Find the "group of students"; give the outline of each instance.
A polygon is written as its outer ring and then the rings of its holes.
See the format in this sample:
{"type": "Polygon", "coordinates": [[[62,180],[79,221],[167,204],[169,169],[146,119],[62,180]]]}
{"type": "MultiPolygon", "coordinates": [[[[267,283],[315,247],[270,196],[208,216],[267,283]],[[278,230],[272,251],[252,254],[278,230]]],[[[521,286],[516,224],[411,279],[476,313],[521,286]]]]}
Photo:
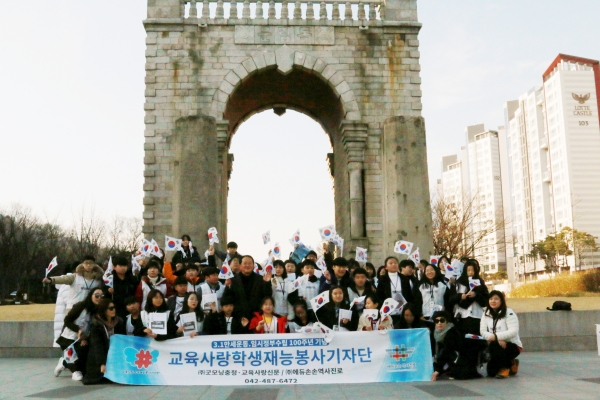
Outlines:
{"type": "MultiPolygon", "coordinates": [[[[487,376],[502,378],[517,374],[518,356],[522,350],[517,315],[507,305],[503,293],[496,291],[489,292],[479,273],[481,268],[475,259],[465,259],[461,277],[448,279],[439,267],[423,261],[417,267],[412,260],[400,260],[393,256],[388,257],[378,271],[369,263],[363,267],[353,259],[334,257],[327,244],[323,245],[322,260],[327,268],[317,268],[318,254],[311,250],[301,262],[273,260],[273,272],[264,272],[250,255],[240,255],[234,242],[228,243],[226,252],[220,252],[211,245],[204,260],[195,247],[190,246],[190,237],[185,234],[182,238],[182,250],[176,253],[170,263],[153,256],[139,260],[142,270],[133,275],[125,257],[113,256],[112,280],[108,286],[102,278],[104,271],[90,255],[70,274],[46,278],[45,282],[60,286],[57,302],[56,342],[63,350],[73,345],[79,359],[69,364],[62,357],[54,370],[56,377],[69,368],[74,380],[82,380],[85,385],[103,382],[110,338],[114,334],[145,336],[158,340],[167,340],[186,335],[278,334],[293,333],[318,321],[333,330],[358,331],[429,328],[434,359],[433,381],[444,373],[457,380],[481,377],[476,367],[487,361],[487,376]],[[376,318],[362,310],[378,310],[387,298],[402,300],[403,305],[384,318],[376,318]],[[150,326],[156,312],[166,319],[166,332],[154,333],[150,326]],[[220,280],[217,258],[226,262],[234,274],[232,278],[220,280]],[[325,291],[329,291],[329,302],[315,311],[310,300],[325,291]],[[195,331],[190,332],[184,328],[183,317],[187,318],[196,318],[195,331]],[[477,279],[480,284],[470,288],[470,280],[477,279]],[[361,302],[352,301],[364,296],[361,302]]],[[[438,264],[444,266],[447,259],[438,264]]]]}

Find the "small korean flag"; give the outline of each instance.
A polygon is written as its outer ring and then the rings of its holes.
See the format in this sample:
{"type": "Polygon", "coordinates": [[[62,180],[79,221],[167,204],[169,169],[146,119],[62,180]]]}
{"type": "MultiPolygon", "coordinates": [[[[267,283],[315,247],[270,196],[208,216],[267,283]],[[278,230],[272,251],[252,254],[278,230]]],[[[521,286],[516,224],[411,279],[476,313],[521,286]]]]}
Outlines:
{"type": "Polygon", "coordinates": [[[278,242],[276,242],[273,249],[273,256],[277,259],[281,259],[281,248],[278,242]]]}
{"type": "Polygon", "coordinates": [[[208,233],[207,233],[209,241],[209,245],[214,245],[214,243],[219,243],[218,234],[217,229],[214,227],[212,227],[208,229],[208,233]]]}
{"type": "Polygon", "coordinates": [[[324,272],[327,268],[326,264],[323,257],[321,257],[317,260],[316,264],[319,269],[324,272]]]}
{"type": "Polygon", "coordinates": [[[143,249],[141,249],[144,254],[147,254],[151,252],[152,250],[152,243],[149,241],[145,239],[143,241],[142,248],[143,249]]]}
{"type": "Polygon", "coordinates": [[[410,255],[410,253],[413,247],[413,243],[406,241],[397,241],[395,244],[394,248],[394,252],[400,254],[410,255]]]}
{"type": "Polygon", "coordinates": [[[152,249],[151,254],[155,255],[160,258],[164,257],[163,256],[163,254],[157,242],[153,239],[151,241],[152,249]]]}
{"type": "Polygon", "coordinates": [[[381,318],[382,320],[389,315],[397,308],[400,303],[392,298],[389,298],[385,300],[381,309],[381,318]]]}
{"type": "Polygon", "coordinates": [[[476,287],[481,285],[481,281],[478,279],[474,279],[470,277],[469,278],[469,286],[470,290],[472,290],[476,287]]]}
{"type": "Polygon", "coordinates": [[[362,297],[358,297],[354,298],[350,304],[350,308],[356,304],[364,303],[366,296],[360,296],[362,297]]]}
{"type": "Polygon", "coordinates": [[[46,278],[48,275],[48,273],[58,265],[57,258],[58,257],[54,257],[48,266],[46,270],[46,278]]]}
{"type": "Polygon", "coordinates": [[[319,322],[317,322],[313,324],[313,328],[318,328],[320,332],[321,333],[325,335],[325,339],[327,343],[331,342],[332,338],[333,340],[334,332],[330,328],[323,324],[319,322]]]}
{"type": "Polygon", "coordinates": [[[104,275],[108,275],[112,273],[113,269],[112,256],[110,256],[109,259],[108,263],[107,268],[104,275]]]}
{"type": "Polygon", "coordinates": [[[300,244],[300,233],[299,228],[293,235],[291,239],[289,240],[291,245],[294,246],[298,244],[300,244]]]}
{"type": "Polygon", "coordinates": [[[439,258],[440,260],[441,255],[434,255],[430,256],[430,264],[437,266],[438,264],[439,258]]]}
{"type": "Polygon", "coordinates": [[[229,279],[234,277],[234,275],[229,266],[228,262],[226,261],[224,261],[219,273],[219,279],[229,279]]]}
{"type": "Polygon", "coordinates": [[[311,334],[322,333],[320,327],[316,327],[312,324],[299,328],[301,329],[296,329],[296,332],[301,333],[307,333],[311,334]]]}
{"type": "Polygon", "coordinates": [[[261,268],[258,263],[255,263],[254,266],[254,273],[258,274],[262,276],[264,276],[264,269],[261,268]]]}
{"type": "Polygon", "coordinates": [[[333,225],[330,225],[319,229],[319,233],[321,237],[321,239],[325,241],[329,241],[332,236],[336,233],[333,225]]]}
{"type": "Polygon", "coordinates": [[[467,334],[466,333],[465,338],[469,339],[478,340],[485,340],[482,336],[471,334],[467,334]]]}
{"type": "Polygon", "coordinates": [[[105,273],[104,277],[103,275],[103,281],[105,285],[106,286],[110,288],[114,287],[113,286],[113,280],[114,278],[112,274],[108,274],[105,273]]]}
{"type": "Polygon", "coordinates": [[[419,248],[417,248],[410,256],[409,258],[416,264],[418,264],[420,263],[420,259],[419,248]]]}
{"type": "Polygon", "coordinates": [[[75,341],[69,346],[65,349],[63,353],[63,357],[66,363],[68,364],[72,364],[79,359],[76,351],[75,350],[74,346],[77,341],[75,341]]]}
{"type": "Polygon", "coordinates": [[[137,261],[137,260],[133,255],[131,260],[132,266],[132,273],[140,272],[141,271],[141,267],[137,261]]]}
{"type": "Polygon", "coordinates": [[[360,263],[366,263],[367,261],[367,249],[362,248],[360,247],[356,247],[356,255],[355,260],[360,263]]]}
{"type": "Polygon", "coordinates": [[[182,240],[181,239],[173,238],[174,237],[165,236],[165,246],[166,250],[170,251],[174,251],[181,250],[181,244],[182,240]]]}
{"type": "Polygon", "coordinates": [[[327,291],[318,295],[310,300],[312,307],[313,311],[315,312],[329,302],[329,292],[327,291]]]}
{"type": "Polygon", "coordinates": [[[464,263],[463,263],[458,260],[454,260],[451,265],[452,265],[456,273],[456,276],[458,276],[462,275],[464,267],[464,263]]]}
{"type": "Polygon", "coordinates": [[[262,234],[263,245],[264,243],[265,245],[270,242],[270,230],[262,234]]]}
{"type": "Polygon", "coordinates": [[[305,284],[308,280],[308,275],[304,275],[294,280],[290,286],[289,293],[291,293],[299,289],[299,287],[305,284]]]}
{"type": "Polygon", "coordinates": [[[267,274],[271,273],[271,275],[274,271],[274,266],[271,258],[268,258],[268,260],[266,260],[265,265],[263,269],[263,274],[267,274]]]}
{"type": "Polygon", "coordinates": [[[449,279],[454,277],[458,277],[458,272],[453,265],[449,264],[444,261],[442,261],[443,266],[444,264],[445,270],[445,277],[449,279]]]}

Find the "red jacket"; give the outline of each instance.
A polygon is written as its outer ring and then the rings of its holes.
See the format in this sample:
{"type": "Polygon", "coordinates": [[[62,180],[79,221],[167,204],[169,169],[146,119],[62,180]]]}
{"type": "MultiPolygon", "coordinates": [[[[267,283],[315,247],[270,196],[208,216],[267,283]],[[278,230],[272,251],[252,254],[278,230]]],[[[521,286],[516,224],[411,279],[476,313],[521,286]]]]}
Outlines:
{"type": "MultiPolygon", "coordinates": [[[[249,330],[254,333],[262,334],[266,332],[264,332],[264,328],[257,331],[256,329],[260,321],[263,321],[263,315],[259,312],[255,312],[253,317],[249,324],[249,330]]],[[[277,333],[286,333],[287,325],[287,317],[279,315],[274,313],[273,315],[277,320],[277,333]]]]}

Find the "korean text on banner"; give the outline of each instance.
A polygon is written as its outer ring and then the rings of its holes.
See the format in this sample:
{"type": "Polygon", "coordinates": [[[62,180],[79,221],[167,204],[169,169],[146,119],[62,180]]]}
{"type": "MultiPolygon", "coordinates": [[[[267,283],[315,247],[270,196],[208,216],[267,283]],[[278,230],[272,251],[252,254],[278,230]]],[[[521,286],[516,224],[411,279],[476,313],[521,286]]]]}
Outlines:
{"type": "Polygon", "coordinates": [[[120,335],[112,335],[110,345],[105,376],[116,383],[136,385],[236,385],[249,386],[283,384],[328,384],[415,381],[429,381],[433,371],[428,329],[412,329],[408,330],[391,330],[384,334],[376,331],[352,332],[337,332],[329,344],[321,334],[284,334],[244,335],[220,335],[157,341],[150,338],[120,335]]]}

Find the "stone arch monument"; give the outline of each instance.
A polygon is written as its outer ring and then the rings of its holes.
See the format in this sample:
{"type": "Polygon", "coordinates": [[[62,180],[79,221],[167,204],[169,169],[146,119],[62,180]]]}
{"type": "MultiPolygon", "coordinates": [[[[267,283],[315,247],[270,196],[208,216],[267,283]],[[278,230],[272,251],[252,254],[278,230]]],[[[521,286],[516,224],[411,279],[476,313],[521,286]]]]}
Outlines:
{"type": "Polygon", "coordinates": [[[148,17],[144,22],[147,34],[146,45],[144,231],[146,236],[178,235],[188,233],[196,238],[204,237],[209,226],[216,226],[223,242],[227,240],[227,193],[234,157],[228,152],[232,136],[240,125],[253,114],[270,109],[280,116],[288,108],[302,112],[316,120],[329,136],[334,152],[328,155],[335,196],[335,225],[351,253],[357,245],[369,248],[370,259],[378,263],[391,253],[395,240],[404,239],[415,242],[425,255],[431,248],[431,216],[427,170],[425,129],[422,117],[418,33],[421,26],[417,19],[416,0],[354,0],[344,3],[332,2],[247,1],[242,2],[165,0],[148,0],[148,17]]]}

